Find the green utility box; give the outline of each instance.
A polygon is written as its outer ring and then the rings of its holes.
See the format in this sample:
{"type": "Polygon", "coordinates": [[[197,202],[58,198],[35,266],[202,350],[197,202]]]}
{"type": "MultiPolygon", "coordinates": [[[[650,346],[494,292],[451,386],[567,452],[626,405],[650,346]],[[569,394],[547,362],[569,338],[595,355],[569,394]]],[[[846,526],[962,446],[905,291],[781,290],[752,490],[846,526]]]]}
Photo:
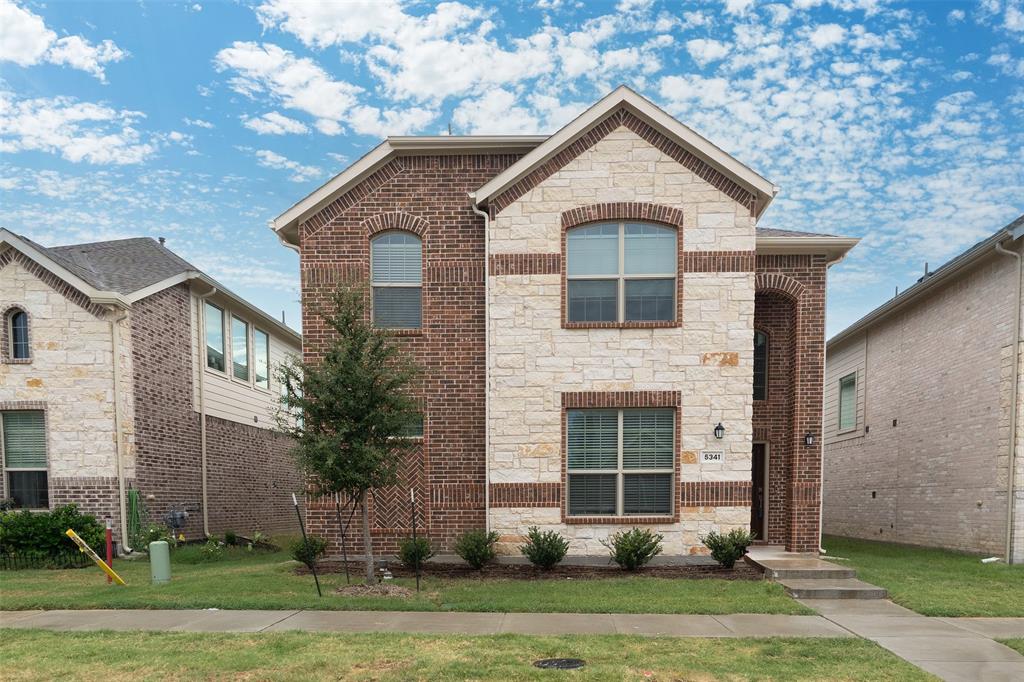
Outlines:
{"type": "Polygon", "coordinates": [[[151,568],[151,579],[153,584],[161,584],[171,582],[171,570],[169,550],[169,544],[165,541],[155,541],[150,543],[148,548],[151,568]]]}

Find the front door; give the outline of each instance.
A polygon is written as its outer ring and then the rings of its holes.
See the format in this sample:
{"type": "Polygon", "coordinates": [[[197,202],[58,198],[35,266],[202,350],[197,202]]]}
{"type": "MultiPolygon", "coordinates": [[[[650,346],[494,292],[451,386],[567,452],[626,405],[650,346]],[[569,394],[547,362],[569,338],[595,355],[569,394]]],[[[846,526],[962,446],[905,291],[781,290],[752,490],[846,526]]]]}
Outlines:
{"type": "Polygon", "coordinates": [[[766,516],[767,470],[766,448],[764,443],[754,443],[752,453],[752,492],[751,515],[751,531],[757,541],[765,541],[767,524],[766,516]]]}

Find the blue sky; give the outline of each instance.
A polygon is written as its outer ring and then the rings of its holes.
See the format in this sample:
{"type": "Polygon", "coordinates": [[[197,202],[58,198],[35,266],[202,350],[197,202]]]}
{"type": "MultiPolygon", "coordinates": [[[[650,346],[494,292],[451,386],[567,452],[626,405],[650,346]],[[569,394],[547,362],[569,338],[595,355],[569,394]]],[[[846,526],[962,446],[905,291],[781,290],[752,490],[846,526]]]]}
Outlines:
{"type": "Polygon", "coordinates": [[[141,235],[166,236],[170,247],[251,301],[294,325],[298,322],[298,256],[278,244],[266,223],[390,134],[489,133],[552,132],[620,83],[628,84],[783,188],[759,225],[863,237],[861,245],[830,274],[829,333],[834,333],[918,279],[927,260],[934,267],[1024,212],[1024,1],[890,3],[883,0],[798,0],[794,3],[513,0],[499,4],[395,2],[313,4],[304,0],[258,0],[254,2],[43,2],[0,0],[0,225],[50,245],[141,235]]]}

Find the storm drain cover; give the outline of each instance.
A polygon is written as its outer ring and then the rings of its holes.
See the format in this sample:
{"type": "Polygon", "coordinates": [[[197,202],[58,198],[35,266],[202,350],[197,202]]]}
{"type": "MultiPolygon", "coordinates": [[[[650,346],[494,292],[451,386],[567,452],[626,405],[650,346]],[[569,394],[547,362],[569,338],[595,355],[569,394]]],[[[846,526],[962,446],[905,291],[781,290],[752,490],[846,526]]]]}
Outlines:
{"type": "Polygon", "coordinates": [[[538,668],[547,669],[569,670],[581,668],[585,665],[585,660],[576,658],[552,658],[550,659],[543,659],[535,661],[533,665],[538,668]]]}

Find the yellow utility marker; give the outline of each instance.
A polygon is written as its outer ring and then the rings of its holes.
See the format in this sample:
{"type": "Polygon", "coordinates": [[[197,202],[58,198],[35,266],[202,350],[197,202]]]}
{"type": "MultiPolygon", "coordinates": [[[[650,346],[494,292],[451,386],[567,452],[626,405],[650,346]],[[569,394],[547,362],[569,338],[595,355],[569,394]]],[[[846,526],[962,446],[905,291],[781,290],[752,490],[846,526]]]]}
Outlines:
{"type": "Polygon", "coordinates": [[[67,529],[66,535],[77,544],[81,552],[86,554],[116,583],[120,585],[126,585],[125,581],[104,561],[90,548],[86,542],[71,529],[67,529]]]}

